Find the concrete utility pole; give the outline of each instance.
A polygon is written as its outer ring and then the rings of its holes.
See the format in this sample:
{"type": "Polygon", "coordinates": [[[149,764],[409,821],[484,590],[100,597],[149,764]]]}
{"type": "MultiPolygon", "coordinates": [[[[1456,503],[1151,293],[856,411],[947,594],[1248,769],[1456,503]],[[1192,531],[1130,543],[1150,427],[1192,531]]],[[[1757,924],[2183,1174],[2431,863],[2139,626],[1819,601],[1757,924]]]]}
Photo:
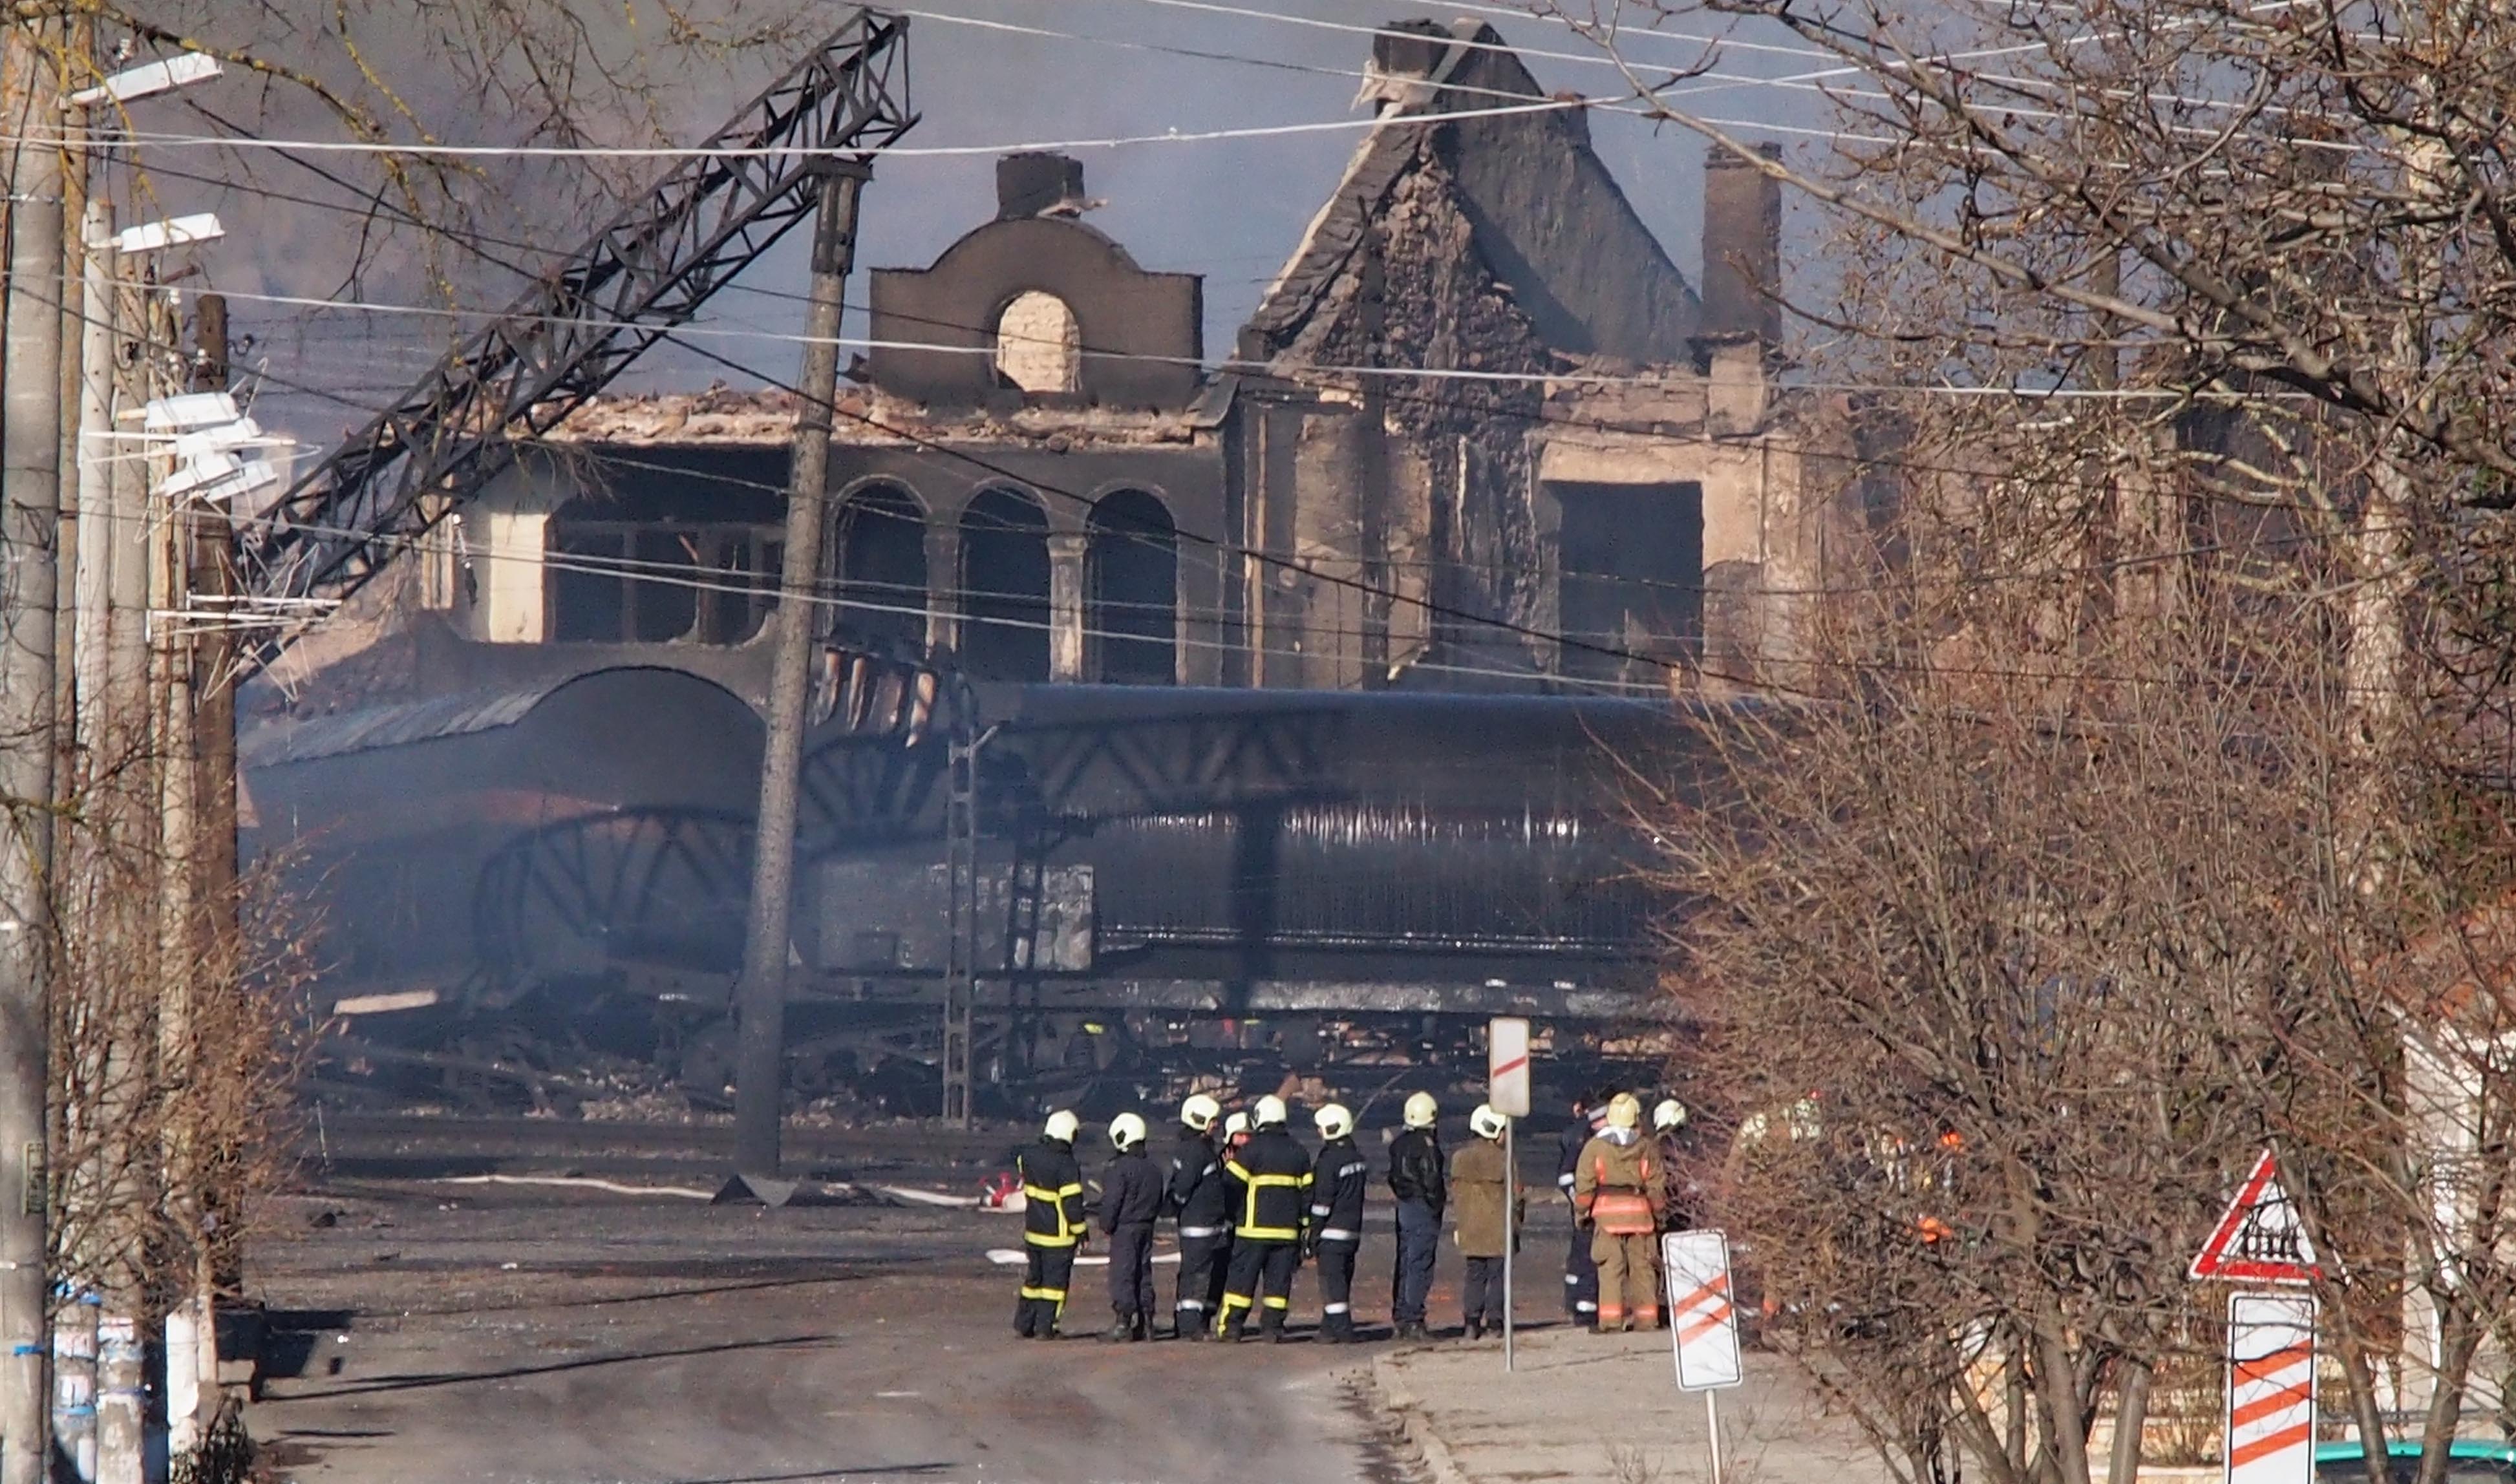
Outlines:
{"type": "Polygon", "coordinates": [[[65,277],[63,148],[43,138],[59,127],[58,22],[21,20],[7,30],[0,94],[11,119],[38,120],[11,148],[8,176],[8,278],[0,302],[0,804],[7,811],[6,837],[0,837],[0,1484],[42,1484],[50,1453],[47,1356],[47,1033],[50,959],[47,943],[56,709],[57,526],[60,518],[63,358],[62,287],[65,277]]]}
{"type": "Polygon", "coordinates": [[[845,282],[852,268],[860,192],[871,170],[860,160],[827,160],[817,218],[800,381],[801,395],[784,531],[777,624],[744,959],[739,983],[734,1175],[755,1196],[780,1204],[790,1189],[778,1183],[782,1115],[783,1023],[790,943],[792,878],[797,795],[820,573],[829,444],[836,392],[838,345],[845,282]]]}

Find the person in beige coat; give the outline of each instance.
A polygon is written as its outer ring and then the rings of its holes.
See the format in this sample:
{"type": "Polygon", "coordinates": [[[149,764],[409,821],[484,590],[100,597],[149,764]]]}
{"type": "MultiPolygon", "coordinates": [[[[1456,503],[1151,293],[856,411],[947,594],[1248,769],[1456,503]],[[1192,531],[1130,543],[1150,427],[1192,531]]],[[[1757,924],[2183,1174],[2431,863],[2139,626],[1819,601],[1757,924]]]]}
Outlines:
{"type": "Polygon", "coordinates": [[[1509,1223],[1504,1216],[1511,1195],[1502,1140],[1507,1121],[1489,1106],[1481,1104],[1470,1117],[1474,1138],[1453,1154],[1448,1180],[1455,1240],[1465,1261],[1466,1275],[1463,1289],[1464,1336],[1469,1340],[1481,1340],[1488,1326],[1500,1329],[1504,1305],[1502,1270],[1506,1242],[1516,1235],[1526,1206],[1525,1197],[1517,1202],[1509,1223]]]}

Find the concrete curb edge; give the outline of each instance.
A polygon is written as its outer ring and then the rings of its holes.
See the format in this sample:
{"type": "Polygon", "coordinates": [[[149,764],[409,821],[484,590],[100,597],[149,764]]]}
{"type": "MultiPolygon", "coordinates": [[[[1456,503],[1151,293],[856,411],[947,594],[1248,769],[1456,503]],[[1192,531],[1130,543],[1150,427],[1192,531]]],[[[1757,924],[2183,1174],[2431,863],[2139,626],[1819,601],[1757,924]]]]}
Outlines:
{"type": "Polygon", "coordinates": [[[1393,1356],[1383,1355],[1373,1357],[1370,1368],[1370,1380],[1381,1406],[1398,1421],[1407,1438],[1421,1455],[1435,1484],[1473,1484],[1470,1478],[1436,1432],[1419,1403],[1393,1373],[1393,1356]]]}

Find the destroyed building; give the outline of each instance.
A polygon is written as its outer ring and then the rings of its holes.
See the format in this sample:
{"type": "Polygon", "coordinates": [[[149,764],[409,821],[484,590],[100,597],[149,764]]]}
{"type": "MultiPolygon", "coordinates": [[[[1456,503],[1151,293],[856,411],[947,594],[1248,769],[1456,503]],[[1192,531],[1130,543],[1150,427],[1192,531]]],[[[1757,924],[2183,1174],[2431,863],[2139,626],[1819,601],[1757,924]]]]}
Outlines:
{"type": "MultiPolygon", "coordinates": [[[[1852,549],[1844,505],[1810,469],[1826,410],[1778,389],[1779,196],[1770,177],[1716,152],[1707,171],[1701,291],[1671,263],[1590,146],[1583,108],[1550,102],[1489,25],[1405,22],[1375,37],[1365,94],[1379,116],[1219,368],[1206,361],[1199,276],[1149,269],[1088,221],[1081,165],[1052,153],[1002,158],[995,212],[925,267],[869,272],[870,345],[841,391],[828,483],[838,503],[825,576],[846,631],[893,652],[946,658],[981,680],[1327,688],[1495,688],[1567,680],[1660,683],[1668,660],[1718,688],[1789,654],[1797,605],[1852,549]]],[[[755,700],[766,695],[764,620],[775,599],[792,398],[722,391],[600,400],[566,426],[564,452],[535,458],[440,532],[385,603],[307,647],[298,671],[379,641],[359,692],[502,684],[637,657],[697,671],[755,700]]]]}

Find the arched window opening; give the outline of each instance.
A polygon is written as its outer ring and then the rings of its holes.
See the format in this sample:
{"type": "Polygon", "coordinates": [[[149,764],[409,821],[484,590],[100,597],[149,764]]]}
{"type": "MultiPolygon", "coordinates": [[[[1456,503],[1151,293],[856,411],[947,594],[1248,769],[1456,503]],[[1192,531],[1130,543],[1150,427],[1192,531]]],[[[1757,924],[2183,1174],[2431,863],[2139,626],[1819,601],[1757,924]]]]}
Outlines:
{"type": "Polygon", "coordinates": [[[994,364],[1005,383],[1029,394],[1072,393],[1079,391],[1080,367],[1079,331],[1075,317],[1066,303],[1053,295],[1032,289],[1019,294],[1004,307],[997,319],[994,364]]]}
{"type": "Polygon", "coordinates": [[[1105,497],[1092,510],[1087,562],[1087,630],[1093,678],[1108,683],[1168,684],[1177,681],[1177,529],[1163,502],[1150,493],[1128,489],[1105,497]]]}
{"type": "Polygon", "coordinates": [[[965,669],[980,679],[1021,681],[1046,680],[1050,672],[1050,564],[1045,515],[1035,498],[1016,490],[994,489],[982,492],[967,507],[960,523],[960,577],[965,618],[962,653],[965,669]]]}
{"type": "Polygon", "coordinates": [[[851,634],[885,644],[903,656],[922,653],[925,643],[928,576],[923,516],[912,495],[897,485],[879,484],[867,486],[847,499],[841,511],[839,528],[840,621],[851,634]]]}

